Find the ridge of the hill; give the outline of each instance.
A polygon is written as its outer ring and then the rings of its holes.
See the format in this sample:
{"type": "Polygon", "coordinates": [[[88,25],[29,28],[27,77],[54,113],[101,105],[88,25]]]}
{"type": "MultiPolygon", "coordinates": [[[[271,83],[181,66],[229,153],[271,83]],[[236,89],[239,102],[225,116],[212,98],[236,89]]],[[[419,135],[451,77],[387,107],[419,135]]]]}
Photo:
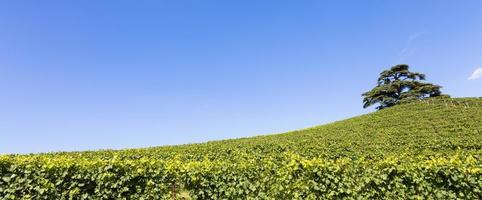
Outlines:
{"type": "Polygon", "coordinates": [[[399,105],[371,113],[315,127],[285,133],[206,142],[205,143],[120,150],[112,151],[98,151],[82,152],[81,156],[94,156],[101,152],[103,158],[108,159],[113,155],[123,154],[124,156],[133,158],[144,157],[168,158],[174,155],[183,155],[192,159],[199,159],[207,157],[217,158],[227,153],[254,154],[261,156],[289,151],[307,157],[325,157],[329,158],[369,156],[379,156],[396,155],[402,153],[414,154],[449,153],[459,149],[470,151],[482,149],[482,98],[433,98],[399,105]]]}

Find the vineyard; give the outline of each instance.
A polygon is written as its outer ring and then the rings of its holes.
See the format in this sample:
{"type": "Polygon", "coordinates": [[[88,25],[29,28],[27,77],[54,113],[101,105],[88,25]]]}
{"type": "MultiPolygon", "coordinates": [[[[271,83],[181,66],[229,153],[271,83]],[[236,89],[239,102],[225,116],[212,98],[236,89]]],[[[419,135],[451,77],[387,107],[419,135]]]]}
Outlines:
{"type": "Polygon", "coordinates": [[[350,119],[311,128],[280,134],[185,145],[111,151],[96,151],[0,156],[0,199],[180,199],[184,198],[203,199],[482,199],[482,98],[439,98],[407,103],[350,119]],[[183,192],[189,197],[179,197],[183,192]]]}

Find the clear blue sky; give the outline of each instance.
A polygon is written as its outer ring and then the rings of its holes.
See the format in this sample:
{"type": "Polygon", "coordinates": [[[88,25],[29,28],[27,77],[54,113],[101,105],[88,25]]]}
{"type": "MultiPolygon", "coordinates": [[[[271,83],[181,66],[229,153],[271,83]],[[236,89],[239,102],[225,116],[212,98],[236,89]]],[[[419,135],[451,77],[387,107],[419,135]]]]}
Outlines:
{"type": "Polygon", "coordinates": [[[373,87],[379,71],[399,63],[407,63],[416,71],[426,73],[429,81],[444,86],[443,91],[454,96],[482,96],[482,78],[467,80],[477,68],[482,67],[482,1],[289,1],[105,1],[0,1],[0,153],[19,153],[141,147],[198,142],[281,132],[313,126],[373,111],[362,109],[361,93],[373,87]]]}

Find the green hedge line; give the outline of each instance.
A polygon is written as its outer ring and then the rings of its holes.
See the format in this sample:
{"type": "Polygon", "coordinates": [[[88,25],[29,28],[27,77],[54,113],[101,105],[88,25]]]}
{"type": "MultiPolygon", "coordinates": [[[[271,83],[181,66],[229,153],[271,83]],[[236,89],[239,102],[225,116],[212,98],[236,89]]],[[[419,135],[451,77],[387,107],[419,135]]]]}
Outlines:
{"type": "Polygon", "coordinates": [[[167,199],[169,194],[169,183],[174,182],[173,177],[169,175],[165,169],[165,165],[161,162],[141,160],[137,161],[112,160],[108,162],[104,161],[73,160],[53,159],[46,160],[26,159],[16,159],[2,158],[0,162],[0,199],[167,199]]]}
{"type": "Polygon", "coordinates": [[[189,192],[194,199],[381,199],[482,199],[482,162],[477,155],[465,155],[437,156],[414,158],[407,156],[389,157],[378,160],[361,159],[353,160],[344,158],[332,160],[322,159],[306,159],[291,152],[277,158],[247,159],[231,162],[209,160],[184,162],[175,159],[163,161],[145,159],[133,160],[87,160],[59,159],[36,157],[0,157],[0,198],[5,199],[171,199],[171,184],[174,182],[189,192]]]}

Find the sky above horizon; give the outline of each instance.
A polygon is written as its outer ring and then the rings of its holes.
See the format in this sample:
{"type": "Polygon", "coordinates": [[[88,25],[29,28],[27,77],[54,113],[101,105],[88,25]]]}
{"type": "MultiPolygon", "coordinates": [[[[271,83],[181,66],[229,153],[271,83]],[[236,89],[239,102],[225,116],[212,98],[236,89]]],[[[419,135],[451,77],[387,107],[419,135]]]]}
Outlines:
{"type": "Polygon", "coordinates": [[[425,73],[428,81],[443,86],[443,92],[455,97],[482,96],[482,1],[299,1],[39,1],[0,1],[0,153],[21,153],[130,148],[190,143],[284,132],[326,123],[370,112],[374,109],[363,109],[361,94],[375,86],[378,75],[382,70],[401,63],[409,64],[413,71],[425,73]]]}

